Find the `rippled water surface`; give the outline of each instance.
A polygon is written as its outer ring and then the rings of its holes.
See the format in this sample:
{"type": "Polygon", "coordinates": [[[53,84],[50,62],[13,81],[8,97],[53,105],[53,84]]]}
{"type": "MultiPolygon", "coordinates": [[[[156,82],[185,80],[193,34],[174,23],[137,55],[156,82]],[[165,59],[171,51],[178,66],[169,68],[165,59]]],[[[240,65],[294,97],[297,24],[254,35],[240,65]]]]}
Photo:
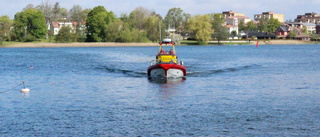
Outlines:
{"type": "Polygon", "coordinates": [[[319,136],[320,129],[320,45],[262,45],[258,48],[251,46],[180,46],[176,47],[178,58],[183,61],[187,69],[187,77],[179,79],[148,79],[146,71],[150,63],[155,57],[158,47],[117,47],[95,48],[0,48],[0,136],[7,136],[165,136],[319,136]],[[28,95],[20,93],[21,86],[16,87],[22,80],[31,91],[28,95]]]}

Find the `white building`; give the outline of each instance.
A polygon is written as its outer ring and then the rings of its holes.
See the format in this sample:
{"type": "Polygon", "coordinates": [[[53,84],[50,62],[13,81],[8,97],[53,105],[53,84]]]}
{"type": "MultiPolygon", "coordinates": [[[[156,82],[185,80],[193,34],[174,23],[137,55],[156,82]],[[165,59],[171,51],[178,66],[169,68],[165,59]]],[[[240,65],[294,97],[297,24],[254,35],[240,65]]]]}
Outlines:
{"type": "MultiPolygon", "coordinates": [[[[245,24],[249,22],[253,20],[252,19],[248,17],[242,16],[231,16],[233,17],[229,17],[225,19],[225,24],[228,29],[229,33],[231,34],[232,31],[236,31],[237,33],[237,35],[239,34],[238,27],[239,24],[241,20],[245,24]]],[[[237,36],[236,37],[235,35],[234,39],[238,39],[238,36],[237,36]]],[[[229,39],[233,39],[232,35],[229,39]]]]}
{"type": "Polygon", "coordinates": [[[243,16],[240,16],[236,17],[230,17],[225,19],[225,21],[227,25],[231,25],[238,26],[238,25],[241,21],[245,23],[243,24],[245,24],[251,21],[252,19],[248,17],[243,16]]]}
{"type": "MultiPolygon", "coordinates": [[[[69,26],[71,29],[71,33],[76,33],[77,22],[63,22],[53,21],[50,26],[50,31],[53,32],[53,35],[58,35],[59,32],[62,26],[69,26]]],[[[80,30],[84,30],[85,28],[85,22],[81,24],[79,25],[81,25],[80,30]]]]}
{"type": "Polygon", "coordinates": [[[232,25],[226,25],[226,26],[228,29],[228,31],[231,35],[229,39],[240,39],[238,37],[239,31],[238,30],[238,26],[232,25]],[[233,37],[232,36],[232,31],[236,31],[237,33],[237,35],[233,37]]]}
{"type": "Polygon", "coordinates": [[[311,34],[316,32],[316,24],[312,23],[300,23],[308,28],[307,29],[308,34],[311,34]]]}

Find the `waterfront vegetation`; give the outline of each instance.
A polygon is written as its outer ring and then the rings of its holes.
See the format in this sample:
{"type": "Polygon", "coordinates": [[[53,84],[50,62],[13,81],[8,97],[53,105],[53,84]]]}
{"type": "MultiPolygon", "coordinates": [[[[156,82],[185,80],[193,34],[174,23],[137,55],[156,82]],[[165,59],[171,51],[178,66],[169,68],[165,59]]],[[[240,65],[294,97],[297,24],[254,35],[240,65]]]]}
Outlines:
{"type": "MultiPolygon", "coordinates": [[[[230,44],[229,42],[219,42],[222,41],[229,41],[228,38],[237,36],[236,30],[230,33],[224,23],[224,16],[219,13],[211,13],[203,15],[198,15],[192,16],[188,13],[186,13],[180,8],[172,8],[168,10],[167,14],[164,18],[155,12],[143,7],[137,7],[130,14],[125,13],[118,17],[111,11],[109,11],[102,6],[98,6],[91,9],[84,9],[79,5],[74,5],[72,9],[68,10],[61,7],[58,2],[53,5],[48,2],[44,5],[33,6],[32,4],[27,5],[21,12],[16,13],[13,21],[6,15],[0,17],[0,45],[10,45],[19,42],[58,42],[62,43],[77,42],[156,42],[160,41],[160,31],[162,38],[169,35],[174,38],[175,42],[184,45],[196,45],[219,44],[230,44]],[[60,27],[59,35],[53,35],[53,29],[50,29],[52,21],[72,21],[79,24],[73,28],[69,27],[60,27]],[[174,28],[176,33],[168,31],[168,28],[174,28]],[[80,24],[85,24],[82,28],[80,24]],[[182,41],[183,37],[187,39],[182,41]]],[[[252,20],[246,24],[240,21],[239,26],[239,31],[246,30],[251,31],[255,30],[260,32],[273,33],[281,24],[278,20],[273,18],[269,20],[261,20],[256,26],[252,20]]],[[[230,42],[233,44],[250,44],[250,42],[230,42]]],[[[294,37],[294,32],[287,37],[290,38],[294,37]]]]}

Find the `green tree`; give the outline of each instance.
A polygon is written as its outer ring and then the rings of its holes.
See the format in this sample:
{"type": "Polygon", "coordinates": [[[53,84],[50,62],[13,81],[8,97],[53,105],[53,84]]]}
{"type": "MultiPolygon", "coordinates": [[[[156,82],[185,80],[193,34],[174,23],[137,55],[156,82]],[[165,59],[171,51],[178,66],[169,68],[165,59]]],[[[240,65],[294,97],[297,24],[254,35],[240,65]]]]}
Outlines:
{"type": "Polygon", "coordinates": [[[307,27],[303,25],[302,29],[301,30],[303,34],[307,34],[308,32],[308,31],[307,27]]]}
{"type": "Polygon", "coordinates": [[[221,39],[225,39],[229,37],[230,35],[227,28],[223,26],[225,17],[220,13],[213,13],[215,14],[211,14],[211,20],[213,20],[212,27],[214,31],[214,35],[213,33],[212,37],[217,39],[219,44],[221,39]]]}
{"type": "Polygon", "coordinates": [[[182,33],[186,33],[189,32],[188,24],[188,20],[191,18],[191,14],[187,13],[183,13],[183,17],[182,22],[183,29],[181,31],[182,33]]]}
{"type": "Polygon", "coordinates": [[[57,35],[55,40],[58,42],[64,43],[73,42],[74,40],[73,34],[71,32],[71,28],[68,26],[62,26],[60,30],[59,29],[59,34],[57,35]]]}
{"type": "Polygon", "coordinates": [[[10,20],[9,16],[5,15],[3,16],[1,16],[0,19],[0,45],[1,47],[2,43],[5,39],[10,37],[10,28],[12,24],[12,20],[10,20]]]}
{"type": "Polygon", "coordinates": [[[82,10],[82,7],[79,5],[73,5],[73,7],[69,10],[70,18],[73,21],[77,22],[76,30],[76,34],[79,35],[83,34],[83,31],[85,29],[80,27],[84,24],[83,23],[87,18],[87,16],[90,11],[90,9],[88,9],[82,10]]]}
{"type": "Polygon", "coordinates": [[[172,26],[170,27],[178,28],[181,24],[182,26],[183,16],[183,10],[181,8],[177,8],[176,7],[169,9],[166,16],[164,20],[167,26],[172,26]]]}
{"type": "Polygon", "coordinates": [[[210,15],[212,22],[212,29],[215,30],[222,27],[224,23],[224,19],[225,19],[224,15],[223,15],[220,13],[212,13],[214,14],[210,14],[210,15]]]}
{"type": "Polygon", "coordinates": [[[128,23],[123,23],[121,30],[119,34],[119,39],[118,37],[117,42],[149,42],[148,37],[147,39],[147,35],[145,31],[142,31],[136,28],[132,28],[130,27],[130,23],[126,22],[128,23]]]}
{"type": "Polygon", "coordinates": [[[47,25],[51,23],[55,18],[54,16],[53,5],[50,1],[46,0],[44,4],[41,4],[35,7],[35,9],[37,9],[41,11],[41,13],[42,11],[45,17],[45,20],[47,25]]]}
{"type": "Polygon", "coordinates": [[[129,21],[129,17],[126,13],[122,13],[120,16],[120,20],[125,23],[128,23],[129,21]]]}
{"type": "Polygon", "coordinates": [[[25,29],[27,30],[27,34],[36,38],[44,38],[47,32],[47,28],[46,27],[44,14],[40,11],[35,9],[28,9],[28,10],[21,12],[16,13],[14,20],[14,32],[18,39],[22,40],[25,36],[26,34],[25,29]]]}
{"type": "Polygon", "coordinates": [[[132,42],[136,39],[134,37],[138,35],[136,34],[134,34],[130,28],[129,24],[124,24],[121,31],[120,32],[118,42],[132,42]]]}
{"type": "Polygon", "coordinates": [[[162,16],[154,11],[152,11],[150,15],[151,16],[155,16],[159,18],[161,20],[163,20],[162,16]]]}
{"type": "Polygon", "coordinates": [[[256,30],[256,26],[253,21],[251,21],[247,23],[247,25],[246,29],[250,31],[252,31],[256,30]]]}
{"type": "Polygon", "coordinates": [[[189,27],[189,29],[194,32],[195,35],[197,40],[198,40],[199,44],[207,44],[211,37],[212,31],[213,33],[210,17],[209,15],[197,15],[193,17],[188,21],[189,27]]]}
{"type": "Polygon", "coordinates": [[[274,18],[270,18],[272,19],[269,19],[268,24],[268,32],[270,33],[274,33],[278,27],[279,28],[281,25],[281,24],[279,20],[274,18]]]}
{"type": "Polygon", "coordinates": [[[239,32],[244,31],[245,30],[245,26],[244,21],[240,21],[238,27],[239,32]]]}
{"type": "Polygon", "coordinates": [[[311,34],[310,37],[310,39],[317,41],[319,40],[319,35],[317,34],[311,34]]]}
{"type": "Polygon", "coordinates": [[[292,30],[287,36],[287,39],[294,39],[297,35],[297,34],[296,30],[292,30]]]}
{"type": "Polygon", "coordinates": [[[161,36],[163,39],[165,35],[165,29],[166,29],[165,25],[159,17],[154,16],[150,16],[145,19],[144,28],[145,26],[145,31],[147,31],[147,36],[149,40],[154,42],[159,41],[160,41],[160,37],[159,34],[160,36],[159,23],[161,26],[161,30],[162,28],[161,33],[162,33],[161,36]]]}
{"type": "Polygon", "coordinates": [[[94,42],[105,42],[107,41],[106,36],[107,38],[107,25],[115,20],[115,16],[112,11],[108,12],[103,6],[98,6],[92,9],[88,14],[86,24],[88,34],[87,35],[87,41],[94,42]]]}
{"type": "Polygon", "coordinates": [[[264,19],[260,19],[258,24],[257,25],[257,30],[260,32],[267,32],[268,30],[268,21],[264,19]]]}
{"type": "Polygon", "coordinates": [[[66,20],[63,18],[66,18],[67,19],[69,15],[69,13],[67,9],[65,8],[61,8],[59,4],[59,2],[56,2],[52,9],[52,19],[50,20],[66,20]]]}
{"type": "Polygon", "coordinates": [[[226,38],[230,37],[230,33],[228,32],[228,28],[223,26],[219,28],[216,28],[213,35],[214,39],[215,37],[218,41],[219,44],[221,40],[224,39],[228,39],[226,38]]]}
{"type": "Polygon", "coordinates": [[[235,30],[234,29],[231,33],[233,40],[236,35],[237,37],[237,31],[235,30]]]}
{"type": "Polygon", "coordinates": [[[69,15],[68,9],[64,8],[60,8],[59,10],[60,14],[59,13],[59,18],[64,18],[68,19],[69,15]]]}
{"type": "Polygon", "coordinates": [[[107,32],[106,38],[107,36],[107,41],[110,42],[115,42],[119,39],[119,35],[121,30],[119,29],[121,29],[122,21],[120,20],[116,20],[112,22],[111,22],[107,25],[106,34],[107,32]]]}

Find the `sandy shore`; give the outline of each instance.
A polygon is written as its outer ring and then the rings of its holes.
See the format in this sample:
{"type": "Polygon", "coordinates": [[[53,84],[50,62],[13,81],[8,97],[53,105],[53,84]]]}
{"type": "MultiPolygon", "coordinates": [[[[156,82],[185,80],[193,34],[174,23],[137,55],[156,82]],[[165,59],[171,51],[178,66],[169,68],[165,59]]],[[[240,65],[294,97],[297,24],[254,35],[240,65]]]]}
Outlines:
{"type": "MultiPolygon", "coordinates": [[[[0,48],[19,48],[19,47],[24,48],[28,48],[28,47],[32,48],[39,47],[37,48],[56,47],[129,47],[148,46],[159,46],[159,44],[157,43],[117,43],[111,42],[101,43],[97,42],[95,43],[19,43],[11,45],[4,46],[0,46],[0,48]]],[[[287,44],[285,45],[304,44],[310,44],[303,41],[295,40],[259,40],[259,45],[282,45],[287,44]]],[[[251,41],[251,45],[253,45],[257,44],[257,41],[251,41]]]]}
{"type": "MultiPolygon", "coordinates": [[[[259,44],[272,45],[285,45],[283,44],[288,45],[303,44],[308,44],[303,41],[297,40],[259,40],[259,44]]],[[[255,43],[256,45],[256,42],[255,43]]]]}
{"type": "Polygon", "coordinates": [[[16,48],[21,47],[26,48],[31,47],[29,48],[41,47],[45,48],[46,47],[125,47],[142,46],[159,46],[159,44],[157,43],[116,43],[110,42],[104,43],[100,43],[96,42],[98,43],[20,43],[12,45],[5,46],[1,46],[1,47],[6,48],[16,48]]]}

